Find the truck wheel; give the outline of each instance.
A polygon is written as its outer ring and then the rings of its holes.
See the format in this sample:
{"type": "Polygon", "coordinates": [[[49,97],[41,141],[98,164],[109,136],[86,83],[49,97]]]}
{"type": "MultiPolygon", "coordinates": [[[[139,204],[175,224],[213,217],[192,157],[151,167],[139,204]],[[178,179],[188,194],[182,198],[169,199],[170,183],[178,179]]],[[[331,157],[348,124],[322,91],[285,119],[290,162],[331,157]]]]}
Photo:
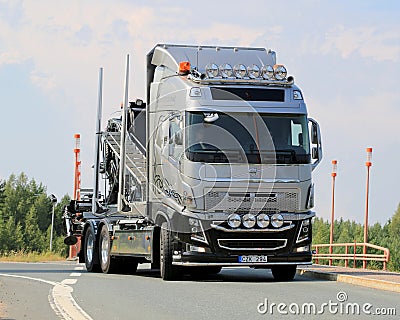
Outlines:
{"type": "Polygon", "coordinates": [[[92,228],[90,227],[89,227],[85,235],[84,244],[84,259],[86,268],[88,272],[99,272],[100,270],[99,262],[98,251],[96,247],[96,237],[92,228]]]}
{"type": "Polygon", "coordinates": [[[271,270],[275,281],[289,281],[293,280],[296,274],[296,270],[297,266],[295,265],[283,265],[281,266],[272,267],[272,269],[271,270]]]}
{"type": "Polygon", "coordinates": [[[173,256],[173,252],[172,237],[171,233],[168,229],[168,226],[166,222],[164,222],[161,227],[160,236],[160,268],[161,278],[164,280],[174,280],[178,278],[179,270],[177,266],[172,265],[173,256]]]}
{"type": "Polygon", "coordinates": [[[117,261],[111,257],[110,253],[111,245],[111,241],[109,231],[106,225],[103,225],[103,226],[100,233],[99,244],[99,250],[100,266],[103,273],[112,273],[116,271],[117,267],[117,261]]]}

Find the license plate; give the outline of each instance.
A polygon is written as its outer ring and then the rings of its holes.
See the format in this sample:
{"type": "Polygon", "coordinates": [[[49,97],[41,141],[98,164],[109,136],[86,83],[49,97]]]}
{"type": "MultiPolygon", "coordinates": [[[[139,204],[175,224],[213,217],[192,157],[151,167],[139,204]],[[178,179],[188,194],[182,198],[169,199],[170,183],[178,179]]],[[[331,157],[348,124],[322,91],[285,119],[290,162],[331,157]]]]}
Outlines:
{"type": "Polygon", "coordinates": [[[264,263],[268,262],[267,260],[267,256],[263,255],[245,255],[243,256],[239,256],[239,262],[242,263],[264,263]]]}

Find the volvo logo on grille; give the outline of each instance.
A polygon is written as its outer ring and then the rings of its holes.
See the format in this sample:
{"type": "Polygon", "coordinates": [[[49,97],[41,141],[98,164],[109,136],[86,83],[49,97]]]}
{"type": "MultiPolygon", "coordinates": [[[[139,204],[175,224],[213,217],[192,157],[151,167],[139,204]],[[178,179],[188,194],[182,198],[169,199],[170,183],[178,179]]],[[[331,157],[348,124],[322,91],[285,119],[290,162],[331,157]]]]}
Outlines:
{"type": "Polygon", "coordinates": [[[250,176],[255,177],[253,176],[257,176],[257,173],[260,171],[256,168],[250,168],[249,171],[250,176]]]}

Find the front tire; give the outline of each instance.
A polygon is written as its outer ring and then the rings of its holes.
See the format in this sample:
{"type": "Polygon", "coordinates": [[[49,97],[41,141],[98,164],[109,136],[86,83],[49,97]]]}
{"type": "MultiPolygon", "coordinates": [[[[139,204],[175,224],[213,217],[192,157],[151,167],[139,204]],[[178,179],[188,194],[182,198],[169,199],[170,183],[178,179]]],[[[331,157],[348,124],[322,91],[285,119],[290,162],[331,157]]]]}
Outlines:
{"type": "Polygon", "coordinates": [[[296,274],[296,270],[297,266],[295,265],[283,265],[281,266],[276,266],[271,269],[273,276],[275,281],[292,281],[294,278],[296,274]]]}
{"type": "Polygon", "coordinates": [[[88,272],[99,272],[100,270],[99,259],[97,247],[96,242],[96,237],[94,232],[92,228],[90,227],[89,227],[85,235],[84,242],[84,259],[86,268],[88,272]]]}
{"type": "Polygon", "coordinates": [[[168,229],[168,225],[165,221],[161,226],[160,235],[160,270],[161,278],[166,281],[173,280],[177,280],[179,273],[179,267],[172,265],[173,257],[173,253],[172,234],[168,229]]]}

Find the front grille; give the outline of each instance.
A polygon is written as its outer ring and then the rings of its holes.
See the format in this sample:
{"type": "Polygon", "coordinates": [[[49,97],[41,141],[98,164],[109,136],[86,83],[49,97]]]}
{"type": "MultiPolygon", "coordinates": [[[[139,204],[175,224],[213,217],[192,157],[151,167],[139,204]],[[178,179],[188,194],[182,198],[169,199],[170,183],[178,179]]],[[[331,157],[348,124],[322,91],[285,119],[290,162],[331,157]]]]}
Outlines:
{"type": "Polygon", "coordinates": [[[205,194],[205,208],[207,211],[242,212],[254,211],[255,212],[294,212],[298,210],[298,193],[294,191],[262,193],[240,192],[227,192],[214,189],[205,194]]]}
{"type": "Polygon", "coordinates": [[[275,250],[280,249],[285,247],[287,243],[287,239],[218,239],[218,245],[222,248],[230,250],[275,250]]]}

